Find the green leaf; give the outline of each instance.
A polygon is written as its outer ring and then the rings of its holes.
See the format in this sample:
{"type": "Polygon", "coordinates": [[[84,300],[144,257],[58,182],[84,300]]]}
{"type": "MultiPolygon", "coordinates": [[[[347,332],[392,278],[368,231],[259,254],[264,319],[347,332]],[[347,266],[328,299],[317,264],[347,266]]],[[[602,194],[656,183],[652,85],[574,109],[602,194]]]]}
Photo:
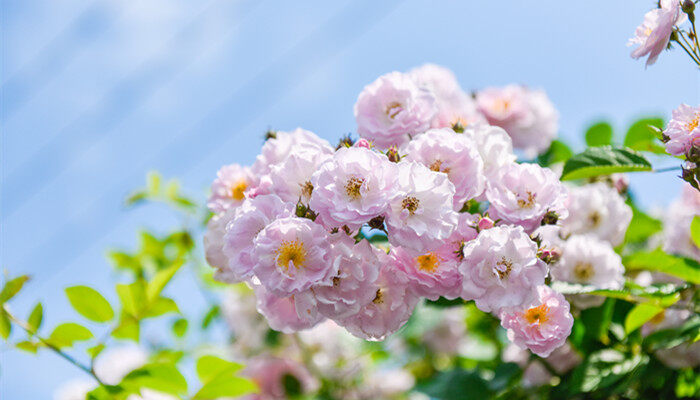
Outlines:
{"type": "Polygon", "coordinates": [[[74,286],[65,289],[65,293],[74,309],[83,316],[88,319],[95,322],[108,322],[114,318],[114,312],[108,301],[97,291],[87,286],[74,286]]]}
{"type": "Polygon", "coordinates": [[[609,123],[605,122],[599,122],[589,127],[585,134],[586,144],[589,146],[597,146],[610,145],[612,141],[613,133],[613,129],[609,123]]]}
{"type": "Polygon", "coordinates": [[[633,216],[625,235],[625,243],[637,243],[645,241],[654,234],[662,230],[662,222],[651,217],[640,210],[636,207],[632,205],[633,216]]]}
{"type": "Polygon", "coordinates": [[[646,151],[659,154],[666,154],[665,150],[658,140],[659,135],[656,133],[663,129],[663,120],[660,118],[647,118],[635,122],[628,130],[624,140],[624,146],[628,147],[634,150],[641,151],[646,151]]]}
{"type": "Polygon", "coordinates": [[[463,306],[467,302],[460,298],[452,299],[454,300],[449,300],[443,297],[440,297],[436,300],[426,300],[426,305],[437,307],[446,307],[463,306]]]}
{"type": "Polygon", "coordinates": [[[139,320],[135,319],[129,315],[123,314],[121,319],[119,325],[113,330],[111,335],[115,338],[120,339],[124,339],[131,340],[137,342],[139,341],[140,333],[140,327],[139,320]]]}
{"type": "Polygon", "coordinates": [[[614,290],[612,289],[599,289],[591,285],[585,285],[560,281],[551,282],[551,288],[565,295],[580,294],[595,295],[618,299],[633,303],[649,303],[664,307],[674,303],[679,299],[681,291],[687,288],[687,285],[683,286],[677,286],[672,284],[652,285],[648,287],[644,287],[627,282],[627,288],[614,290]]]}
{"type": "Polygon", "coordinates": [[[663,329],[652,333],[644,339],[643,346],[651,352],[659,349],[663,349],[675,347],[685,342],[692,342],[696,340],[700,334],[700,316],[695,315],[678,327],[663,329]]]}
{"type": "Polygon", "coordinates": [[[636,372],[648,362],[648,356],[642,354],[628,355],[612,349],[603,349],[592,354],[578,367],[574,371],[571,377],[571,388],[575,392],[592,392],[609,387],[626,377],[636,372]]]}
{"type": "Polygon", "coordinates": [[[0,304],[8,301],[16,295],[21,289],[25,283],[29,280],[29,276],[25,275],[12,279],[6,282],[3,288],[0,292],[0,304]]]}
{"type": "Polygon", "coordinates": [[[640,269],[660,272],[677,277],[688,282],[695,284],[700,284],[700,264],[694,260],[670,255],[659,249],[649,252],[637,252],[623,258],[623,263],[628,270],[635,270],[640,269]]]}
{"type": "Polygon", "coordinates": [[[691,237],[696,247],[700,248],[700,216],[696,215],[691,222],[690,231],[691,229],[691,237]]]}
{"type": "Polygon", "coordinates": [[[173,265],[169,267],[159,271],[156,274],[148,284],[146,289],[147,299],[150,303],[151,302],[155,301],[160,295],[164,288],[183,264],[183,260],[179,259],[173,265]]]}
{"type": "Polygon", "coordinates": [[[122,305],[123,311],[129,314],[134,318],[139,319],[143,310],[143,308],[146,304],[146,297],[145,282],[140,279],[130,284],[116,284],[116,291],[120,299],[122,305]]]}
{"type": "Polygon", "coordinates": [[[208,328],[213,321],[220,315],[220,307],[217,305],[213,305],[209,310],[203,319],[201,325],[203,329],[204,329],[208,328]]]}
{"type": "Polygon", "coordinates": [[[38,349],[40,346],[40,344],[35,342],[27,341],[21,341],[17,343],[16,342],[15,347],[18,349],[31,353],[37,353],[38,349]]]}
{"type": "Polygon", "coordinates": [[[458,400],[485,399],[493,397],[493,392],[489,389],[488,382],[481,377],[476,370],[453,369],[439,373],[431,380],[417,387],[417,390],[426,394],[431,397],[443,400],[458,400]]]}
{"type": "Polygon", "coordinates": [[[105,344],[101,343],[98,344],[87,349],[87,352],[91,359],[95,359],[105,348],[105,344]]]}
{"type": "Polygon", "coordinates": [[[663,308],[650,304],[638,304],[628,313],[625,319],[624,326],[626,335],[637,329],[653,318],[664,310],[663,308]]]}
{"type": "Polygon", "coordinates": [[[157,317],[163,315],[167,313],[181,313],[176,303],[173,299],[163,297],[159,297],[151,304],[149,304],[143,316],[145,318],[150,318],[157,317]]]}
{"type": "Polygon", "coordinates": [[[142,388],[147,388],[166,393],[178,395],[187,392],[187,383],[183,375],[180,373],[175,365],[167,363],[154,363],[146,365],[131,372],[124,377],[120,385],[129,391],[136,391],[142,388]]]}
{"type": "Polygon", "coordinates": [[[213,355],[206,355],[198,358],[196,365],[197,374],[200,380],[204,383],[208,382],[222,374],[234,374],[242,369],[243,365],[234,362],[228,361],[213,355]]]}
{"type": "Polygon", "coordinates": [[[9,335],[10,335],[12,326],[8,316],[4,309],[5,308],[0,308],[0,334],[3,338],[4,339],[8,339],[9,335]]]}
{"type": "Polygon", "coordinates": [[[64,323],[57,326],[53,331],[49,337],[48,340],[51,344],[59,348],[69,347],[73,345],[74,342],[88,340],[93,338],[93,334],[86,328],[76,323],[64,323]]]}
{"type": "Polygon", "coordinates": [[[113,385],[101,385],[96,388],[88,393],[87,392],[86,399],[89,400],[122,400],[126,398],[130,393],[125,393],[124,389],[119,386],[113,385]]]}
{"type": "Polygon", "coordinates": [[[186,334],[188,327],[188,321],[183,318],[182,318],[175,320],[172,326],[172,331],[175,336],[181,338],[186,334]]]}
{"type": "Polygon", "coordinates": [[[561,180],[571,180],[585,178],[622,172],[647,171],[652,170],[651,163],[641,154],[633,150],[626,148],[607,146],[602,146],[598,147],[592,147],[570,158],[565,164],[562,173],[561,180]]]}
{"type": "Polygon", "coordinates": [[[608,340],[607,333],[612,319],[615,303],[615,298],[607,298],[601,306],[593,308],[586,309],[581,312],[581,319],[585,327],[585,334],[590,338],[601,341],[605,344],[608,340]]]}
{"type": "Polygon", "coordinates": [[[198,359],[196,367],[198,377],[203,384],[202,388],[194,395],[193,400],[216,399],[222,397],[236,397],[254,392],[258,389],[252,381],[234,375],[244,367],[240,364],[228,361],[212,355],[206,355],[198,359]]]}
{"type": "Polygon", "coordinates": [[[147,189],[150,195],[158,195],[161,189],[161,176],[159,172],[155,171],[150,171],[147,175],[147,189]]]}
{"type": "Polygon", "coordinates": [[[573,151],[563,142],[558,140],[554,140],[547,151],[537,157],[537,161],[539,165],[544,166],[550,166],[554,164],[562,162],[566,162],[569,158],[573,156],[573,151]]]}
{"type": "Polygon", "coordinates": [[[39,330],[43,320],[43,307],[41,303],[37,303],[31,312],[28,318],[27,323],[31,331],[35,333],[39,330]]]}

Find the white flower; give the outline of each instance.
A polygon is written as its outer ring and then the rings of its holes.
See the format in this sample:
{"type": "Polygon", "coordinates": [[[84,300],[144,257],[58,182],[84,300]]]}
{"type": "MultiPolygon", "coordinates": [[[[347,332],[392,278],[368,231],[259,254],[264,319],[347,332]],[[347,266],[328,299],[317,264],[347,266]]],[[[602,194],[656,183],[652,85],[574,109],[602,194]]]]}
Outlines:
{"type": "MultiPolygon", "coordinates": [[[[621,289],[624,283],[624,268],[619,255],[615,253],[610,243],[601,240],[591,235],[574,235],[569,238],[564,245],[560,261],[552,267],[551,272],[554,278],[561,281],[590,285],[600,289],[621,289]]],[[[579,308],[593,307],[602,304],[605,298],[601,296],[587,295],[572,296],[572,302],[579,308]]]]}
{"type": "Polygon", "coordinates": [[[465,130],[464,135],[472,139],[476,145],[476,149],[480,154],[484,164],[484,173],[490,180],[498,177],[506,170],[508,165],[512,164],[516,159],[513,149],[511,140],[506,131],[499,127],[483,124],[471,125],[465,130]]]}
{"type": "Polygon", "coordinates": [[[453,209],[454,186],[449,180],[447,174],[435,172],[416,162],[403,161],[398,164],[398,180],[396,193],[390,204],[386,219],[389,240],[392,245],[410,248],[420,252],[426,252],[439,245],[450,236],[457,223],[457,214],[453,209]]]}
{"type": "Polygon", "coordinates": [[[677,200],[671,203],[664,218],[664,250],[669,253],[676,254],[694,259],[700,262],[700,250],[695,244],[690,235],[690,226],[694,217],[700,215],[700,193],[689,185],[684,184],[682,196],[677,200]]]}
{"type": "Polygon", "coordinates": [[[615,189],[602,182],[598,182],[578,187],[570,187],[568,205],[569,215],[561,224],[564,235],[575,234],[591,234],[603,240],[608,241],[615,246],[621,244],[632,217],[632,211],[615,189]]]}
{"type": "Polygon", "coordinates": [[[269,173],[272,166],[277,165],[285,161],[288,156],[293,153],[304,149],[326,154],[331,155],[333,152],[333,148],[327,141],[320,138],[312,132],[298,128],[290,132],[279,131],[275,132],[275,137],[267,140],[263,146],[261,151],[251,169],[254,174],[259,177],[269,173]]]}
{"type": "Polygon", "coordinates": [[[271,167],[269,174],[271,185],[269,190],[273,193],[278,195],[283,201],[295,204],[299,201],[306,204],[309,200],[312,194],[313,186],[311,183],[311,177],[316,170],[327,160],[332,157],[324,151],[313,148],[302,148],[295,150],[290,154],[280,163],[271,167]]]}

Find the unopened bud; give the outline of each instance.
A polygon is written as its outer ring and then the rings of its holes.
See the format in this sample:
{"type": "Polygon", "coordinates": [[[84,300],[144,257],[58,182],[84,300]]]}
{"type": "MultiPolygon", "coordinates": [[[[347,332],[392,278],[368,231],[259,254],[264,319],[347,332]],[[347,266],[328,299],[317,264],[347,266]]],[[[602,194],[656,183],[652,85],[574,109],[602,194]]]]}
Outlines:
{"type": "Polygon", "coordinates": [[[543,225],[555,225],[558,221],[559,217],[557,213],[553,211],[548,211],[544,216],[541,223],[543,225]]]}
{"type": "Polygon", "coordinates": [[[352,147],[354,143],[354,141],[351,137],[349,133],[341,138],[337,146],[336,145],[336,150],[338,150],[345,147],[352,147]]]}
{"type": "Polygon", "coordinates": [[[399,162],[401,158],[399,154],[396,146],[392,146],[387,150],[386,155],[388,157],[389,161],[397,163],[399,162]]]}
{"type": "Polygon", "coordinates": [[[689,14],[687,15],[693,14],[695,8],[695,4],[693,0],[684,0],[681,2],[681,6],[684,13],[689,14]]]}
{"type": "Polygon", "coordinates": [[[558,262],[561,257],[561,256],[560,252],[556,249],[542,249],[538,252],[537,256],[546,263],[548,264],[552,264],[558,262]]]}
{"type": "Polygon", "coordinates": [[[464,127],[460,120],[459,120],[453,124],[452,129],[457,133],[464,133],[464,127]]]}
{"type": "Polygon", "coordinates": [[[355,143],[356,148],[357,147],[369,149],[372,147],[371,142],[366,139],[362,138],[355,143]]]}
{"type": "Polygon", "coordinates": [[[264,140],[266,141],[270,139],[276,139],[277,137],[277,132],[273,130],[269,130],[265,133],[264,140]]]}
{"type": "Polygon", "coordinates": [[[494,221],[489,218],[488,216],[484,216],[478,221],[477,226],[477,230],[480,231],[492,228],[494,227],[494,221]]]}

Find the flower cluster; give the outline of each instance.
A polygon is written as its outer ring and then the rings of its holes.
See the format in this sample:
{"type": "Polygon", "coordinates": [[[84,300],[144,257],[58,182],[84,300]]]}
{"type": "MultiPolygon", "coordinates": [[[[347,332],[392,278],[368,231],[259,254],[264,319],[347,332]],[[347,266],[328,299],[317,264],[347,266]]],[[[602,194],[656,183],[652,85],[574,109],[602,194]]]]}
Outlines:
{"type": "Polygon", "coordinates": [[[572,321],[567,300],[544,285],[549,270],[531,234],[544,225],[554,225],[567,218],[567,189],[552,170],[533,164],[516,164],[513,145],[535,154],[547,147],[556,131],[556,113],[544,94],[519,87],[486,90],[476,95],[476,100],[462,91],[451,72],[430,64],[407,73],[395,72],[382,76],[363,90],[354,106],[360,141],[344,139],[337,148],[305,129],[272,133],[252,167],[224,166],[213,185],[210,208],[213,213],[205,238],[207,260],[217,269],[216,278],[225,282],[246,282],[256,293],[258,310],[275,330],[289,333],[310,328],[329,318],[357,337],[381,341],[405,324],[420,299],[461,298],[501,318],[513,342],[544,355],[563,344],[571,331],[572,321]]]}
{"type": "Polygon", "coordinates": [[[672,112],[672,118],[663,132],[662,136],[662,140],[665,144],[667,153],[676,156],[683,157],[685,161],[682,171],[682,178],[700,192],[700,106],[694,107],[682,103],[677,109],[672,112]]]}

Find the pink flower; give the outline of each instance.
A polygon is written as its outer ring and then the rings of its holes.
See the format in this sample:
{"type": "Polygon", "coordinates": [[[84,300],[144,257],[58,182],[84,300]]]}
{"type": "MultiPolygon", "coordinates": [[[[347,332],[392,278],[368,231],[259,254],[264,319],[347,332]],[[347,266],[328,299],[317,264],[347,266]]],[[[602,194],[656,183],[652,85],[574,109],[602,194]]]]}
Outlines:
{"type": "Polygon", "coordinates": [[[230,164],[222,167],[217,173],[217,177],[212,184],[211,195],[208,201],[207,205],[212,212],[217,213],[222,213],[230,208],[238,207],[246,198],[245,193],[253,182],[253,176],[249,167],[243,167],[237,164],[230,164]]]}
{"type": "Polygon", "coordinates": [[[263,229],[254,240],[254,252],[257,262],[253,270],[263,286],[275,295],[280,297],[284,297],[304,291],[316,284],[331,283],[332,277],[336,275],[338,268],[336,260],[332,260],[331,244],[327,233],[324,228],[308,219],[293,217],[287,217],[276,220],[263,229]]]}
{"type": "Polygon", "coordinates": [[[341,148],[326,162],[317,169],[311,180],[314,189],[309,204],[312,210],[318,214],[317,221],[329,229],[346,225],[353,230],[359,229],[362,225],[374,217],[382,214],[387,210],[389,199],[394,195],[396,180],[396,164],[389,161],[385,156],[364,148],[341,148]]]}
{"type": "Polygon", "coordinates": [[[372,145],[371,142],[366,139],[362,138],[360,138],[355,144],[354,146],[357,147],[362,148],[371,149],[372,145]]]}
{"type": "Polygon", "coordinates": [[[376,289],[374,298],[356,314],[337,322],[355,336],[373,341],[383,340],[389,335],[394,333],[406,323],[419,299],[409,288],[407,279],[403,274],[398,274],[390,264],[392,261],[388,255],[385,260],[375,287],[376,289]]]}
{"type": "Polygon", "coordinates": [[[320,314],[314,313],[299,312],[295,300],[295,296],[283,297],[276,296],[268,291],[263,285],[254,284],[253,287],[257,301],[257,311],[264,316],[268,323],[271,329],[285,333],[291,333],[310,328],[316,325],[324,319],[320,314]]]}
{"type": "Polygon", "coordinates": [[[558,113],[544,91],[531,89],[517,85],[510,85],[500,88],[493,87],[480,90],[476,96],[477,106],[491,125],[495,125],[505,129],[510,136],[515,147],[524,150],[527,156],[532,157],[547,150],[552,140],[556,137],[558,129],[558,113]]]}
{"type": "Polygon", "coordinates": [[[602,182],[569,188],[569,197],[566,206],[569,211],[569,216],[561,224],[564,235],[577,234],[591,234],[603,240],[609,241],[615,246],[621,243],[632,218],[632,209],[619,194],[617,190],[602,182]]]}
{"type": "Polygon", "coordinates": [[[337,320],[341,320],[357,313],[374,299],[376,295],[377,287],[375,283],[379,275],[381,250],[374,248],[366,239],[356,244],[353,239],[343,233],[338,233],[334,242],[333,251],[339,259],[339,265],[338,274],[332,278],[332,285],[321,285],[312,287],[319,312],[327,317],[337,320]]]}
{"type": "Polygon", "coordinates": [[[638,26],[635,32],[635,36],[629,40],[628,45],[640,45],[631,53],[631,57],[637,59],[648,55],[646,63],[647,66],[655,63],[661,52],[666,49],[675,25],[679,25],[685,21],[686,15],[682,12],[679,0],[660,0],[660,7],[646,13],[642,24],[638,26]]]}
{"type": "Polygon", "coordinates": [[[422,254],[399,247],[393,247],[391,255],[395,258],[397,270],[404,274],[408,278],[411,289],[419,296],[423,296],[435,301],[441,296],[451,299],[458,297],[461,291],[462,283],[462,279],[455,262],[447,262],[436,252],[431,252],[422,254]]]}
{"type": "MultiPolygon", "coordinates": [[[[620,256],[616,254],[610,243],[603,241],[591,235],[573,235],[563,245],[561,258],[551,269],[552,276],[557,280],[594,286],[600,289],[620,289],[624,282],[624,269],[620,256]]],[[[579,308],[585,308],[594,307],[602,304],[605,298],[601,296],[589,295],[577,295],[571,297],[572,302],[579,308]]]]}
{"type": "Polygon", "coordinates": [[[482,158],[484,165],[484,173],[488,179],[494,179],[500,176],[507,167],[515,161],[516,157],[513,152],[512,142],[506,131],[499,127],[483,124],[471,125],[465,130],[464,135],[470,138],[476,144],[476,148],[482,158]]]}
{"type": "Polygon", "coordinates": [[[271,167],[269,177],[271,184],[269,189],[272,193],[277,194],[283,201],[295,204],[299,201],[306,204],[309,200],[313,190],[313,186],[311,182],[311,177],[316,170],[327,160],[332,157],[324,151],[314,148],[297,148],[280,163],[271,167]]]}
{"type": "Polygon", "coordinates": [[[215,275],[215,279],[227,282],[236,282],[239,280],[228,271],[229,260],[224,251],[226,229],[229,223],[234,219],[238,209],[232,208],[218,215],[214,215],[207,223],[207,227],[203,239],[206,259],[208,264],[216,269],[215,275]]]}
{"type": "Polygon", "coordinates": [[[478,221],[477,226],[479,230],[483,230],[492,228],[495,226],[494,222],[491,218],[484,216],[486,217],[480,217],[478,221]]]}
{"type": "Polygon", "coordinates": [[[415,162],[408,161],[398,163],[398,178],[396,192],[390,204],[386,219],[389,241],[393,246],[402,246],[420,252],[426,252],[439,245],[450,236],[457,222],[457,214],[453,209],[454,186],[449,180],[447,174],[431,171],[426,167],[415,162]]]}
{"type": "Polygon", "coordinates": [[[458,268],[463,277],[463,288],[461,296],[467,300],[473,299],[480,310],[487,312],[498,312],[502,310],[517,307],[530,302],[537,296],[536,287],[543,284],[547,269],[547,265],[536,256],[537,246],[524,231],[522,227],[504,226],[499,226],[480,232],[476,239],[465,244],[463,252],[464,260],[458,268]]]}
{"type": "Polygon", "coordinates": [[[562,295],[554,291],[546,285],[537,286],[538,299],[527,308],[521,311],[505,313],[501,316],[501,325],[508,330],[507,334],[509,339],[522,348],[526,347],[536,354],[542,357],[547,357],[557,348],[563,345],[570,334],[573,324],[573,318],[570,312],[569,304],[562,295]]]}
{"type": "Polygon", "coordinates": [[[463,256],[462,250],[465,244],[470,241],[475,239],[478,235],[477,231],[474,227],[477,216],[467,213],[459,213],[458,220],[456,226],[452,234],[434,251],[440,258],[443,264],[448,264],[456,268],[462,262],[463,256]]]}
{"type": "Polygon", "coordinates": [[[380,77],[373,83],[365,87],[359,96],[354,108],[354,112],[358,128],[358,133],[361,137],[371,141],[377,146],[387,148],[393,145],[399,146],[408,141],[410,136],[416,135],[424,132],[429,128],[436,111],[434,95],[426,90],[420,89],[408,75],[397,72],[393,72],[380,77]]]}
{"type": "Polygon", "coordinates": [[[307,394],[315,390],[318,384],[314,377],[308,372],[304,366],[292,360],[266,356],[258,356],[248,362],[242,374],[251,378],[259,387],[260,393],[251,397],[257,400],[284,400],[290,398],[285,388],[285,380],[289,379],[293,379],[300,383],[301,394],[307,394]]]}
{"type": "MultiPolygon", "coordinates": [[[[233,283],[250,279],[253,274],[253,268],[257,261],[254,252],[254,241],[260,231],[277,218],[291,216],[293,211],[292,206],[283,202],[278,196],[272,194],[259,196],[247,200],[236,210],[235,216],[226,227],[226,231],[223,236],[222,251],[227,263],[221,265],[209,263],[220,267],[215,278],[224,282],[233,283]]],[[[214,220],[213,218],[205,235],[205,244],[208,235],[214,230],[211,226],[214,220]]]]}
{"type": "Polygon", "coordinates": [[[687,154],[694,147],[700,148],[700,106],[694,108],[686,104],[681,104],[677,109],[672,112],[672,118],[664,132],[669,139],[666,143],[666,150],[669,154],[677,156],[687,154]]]}
{"type": "Polygon", "coordinates": [[[427,90],[433,93],[436,98],[437,112],[430,125],[434,128],[452,128],[455,124],[459,124],[463,127],[486,122],[484,116],[479,112],[473,99],[463,91],[452,71],[446,68],[432,64],[426,64],[410,71],[409,74],[419,87],[427,90]]]}
{"type": "Polygon", "coordinates": [[[268,174],[273,166],[284,162],[289,155],[303,149],[312,150],[330,155],[332,154],[334,150],[329,143],[311,132],[300,128],[298,128],[290,132],[279,131],[275,132],[275,137],[267,140],[263,146],[261,152],[257,157],[255,162],[251,168],[256,176],[262,176],[268,174]]]}
{"type": "Polygon", "coordinates": [[[527,232],[531,232],[541,225],[544,216],[549,212],[554,212],[560,218],[566,218],[568,213],[565,207],[567,192],[555,174],[549,169],[540,167],[534,164],[511,164],[507,170],[500,179],[489,181],[487,185],[486,196],[490,203],[489,213],[492,218],[501,219],[507,223],[521,225],[527,232]]]}
{"type": "Polygon", "coordinates": [[[468,136],[456,133],[451,129],[445,128],[441,129],[432,129],[412,140],[405,148],[405,160],[418,162],[426,166],[433,171],[446,173],[455,188],[454,207],[458,211],[466,201],[482,194],[485,186],[485,179],[483,171],[483,162],[474,142],[468,136]]]}

